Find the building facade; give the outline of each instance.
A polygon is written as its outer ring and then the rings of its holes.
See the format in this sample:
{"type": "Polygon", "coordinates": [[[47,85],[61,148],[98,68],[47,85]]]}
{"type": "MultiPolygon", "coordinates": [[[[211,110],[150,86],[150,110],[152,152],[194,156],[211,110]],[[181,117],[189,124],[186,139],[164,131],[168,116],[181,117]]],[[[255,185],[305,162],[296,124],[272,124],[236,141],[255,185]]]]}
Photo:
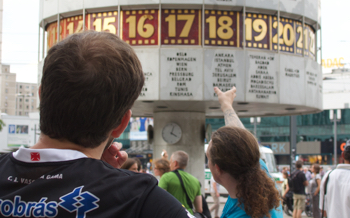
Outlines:
{"type": "Polygon", "coordinates": [[[38,96],[38,88],[37,84],[31,83],[23,83],[17,82],[16,85],[16,114],[14,115],[21,116],[28,116],[30,112],[38,112],[37,102],[38,96]]]}
{"type": "Polygon", "coordinates": [[[34,83],[26,83],[16,82],[16,74],[10,72],[10,65],[2,65],[0,77],[0,97],[1,105],[0,103],[1,112],[9,115],[22,116],[28,116],[30,112],[38,112],[37,100],[38,98],[38,85],[34,83]]]}
{"type": "Polygon", "coordinates": [[[16,113],[16,74],[14,73],[10,73],[10,66],[8,65],[2,65],[1,70],[2,70],[0,76],[0,96],[1,102],[0,106],[1,108],[1,112],[10,115],[15,115],[16,113]]]}
{"type": "MultiPolygon", "coordinates": [[[[310,165],[314,163],[318,163],[324,165],[333,165],[334,143],[334,124],[330,118],[331,110],[325,110],[319,113],[306,115],[297,115],[297,147],[296,149],[297,159],[302,159],[306,165],[310,165]]],[[[260,144],[270,147],[274,152],[277,165],[290,165],[290,116],[282,116],[280,117],[262,117],[260,122],[256,126],[256,136],[260,144]]],[[[341,114],[340,118],[337,123],[337,162],[342,164],[341,154],[343,143],[350,138],[350,109],[348,108],[338,110],[341,114]]],[[[225,125],[224,119],[206,119],[206,123],[212,125],[213,131],[225,125]]],[[[250,123],[250,118],[240,118],[246,128],[253,133],[254,131],[254,123],[250,123]]]]}

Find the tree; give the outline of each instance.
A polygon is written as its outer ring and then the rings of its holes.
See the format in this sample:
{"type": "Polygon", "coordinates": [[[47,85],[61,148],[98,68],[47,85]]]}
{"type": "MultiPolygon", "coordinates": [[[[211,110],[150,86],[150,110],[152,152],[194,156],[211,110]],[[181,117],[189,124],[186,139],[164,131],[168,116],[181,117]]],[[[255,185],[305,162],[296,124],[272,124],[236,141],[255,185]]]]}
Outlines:
{"type": "Polygon", "coordinates": [[[7,126],[6,125],[0,118],[0,131],[2,131],[3,127],[7,126]]]}

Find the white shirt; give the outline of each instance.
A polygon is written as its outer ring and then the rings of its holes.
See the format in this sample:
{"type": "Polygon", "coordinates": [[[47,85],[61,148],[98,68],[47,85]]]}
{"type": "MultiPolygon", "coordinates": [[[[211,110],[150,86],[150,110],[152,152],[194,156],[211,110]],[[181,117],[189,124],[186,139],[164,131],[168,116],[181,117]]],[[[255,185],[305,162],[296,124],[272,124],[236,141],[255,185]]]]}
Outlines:
{"type": "Polygon", "coordinates": [[[325,174],[322,180],[320,190],[320,198],[319,207],[322,211],[323,201],[324,189],[325,181],[329,174],[327,189],[327,193],[325,197],[325,203],[324,210],[327,211],[328,218],[334,218],[349,217],[350,211],[350,164],[338,164],[335,170],[329,171],[325,174]],[[332,173],[329,175],[330,172],[332,173]]]}

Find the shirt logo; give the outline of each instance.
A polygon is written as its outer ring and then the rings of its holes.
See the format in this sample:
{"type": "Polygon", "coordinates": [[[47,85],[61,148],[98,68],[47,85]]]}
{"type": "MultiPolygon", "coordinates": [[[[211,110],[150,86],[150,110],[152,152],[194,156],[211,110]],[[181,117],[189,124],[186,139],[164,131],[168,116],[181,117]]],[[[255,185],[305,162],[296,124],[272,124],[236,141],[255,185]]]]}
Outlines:
{"type": "Polygon", "coordinates": [[[30,153],[31,157],[31,161],[40,161],[40,153],[38,152],[32,152],[30,153]]]}
{"type": "Polygon", "coordinates": [[[87,191],[82,192],[82,188],[85,186],[81,186],[76,188],[71,192],[59,198],[61,202],[51,201],[47,202],[48,198],[46,197],[42,197],[39,202],[31,201],[28,202],[22,201],[21,196],[17,195],[14,197],[13,201],[9,199],[0,199],[0,216],[11,217],[33,217],[37,218],[44,217],[57,217],[59,213],[58,207],[60,207],[71,213],[75,212],[75,218],[86,218],[86,214],[91,211],[100,207],[97,203],[100,199],[91,193],[87,191]]]}
{"type": "Polygon", "coordinates": [[[59,206],[72,213],[72,212],[76,212],[76,218],[85,218],[87,213],[99,207],[97,203],[100,199],[91,193],[87,191],[83,192],[81,192],[83,186],[75,188],[72,192],[71,192],[61,197],[60,196],[61,203],[60,201],[59,206]]]}

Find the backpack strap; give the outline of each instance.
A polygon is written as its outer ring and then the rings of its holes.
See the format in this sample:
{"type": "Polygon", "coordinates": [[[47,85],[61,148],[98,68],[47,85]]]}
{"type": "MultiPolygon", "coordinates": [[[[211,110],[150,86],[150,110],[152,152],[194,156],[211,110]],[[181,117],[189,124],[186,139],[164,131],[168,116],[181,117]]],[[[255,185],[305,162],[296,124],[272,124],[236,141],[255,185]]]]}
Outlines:
{"type": "Polygon", "coordinates": [[[172,171],[176,174],[179,179],[184,192],[186,194],[186,198],[188,206],[191,208],[193,208],[192,202],[191,201],[185,189],[183,181],[181,176],[178,171],[179,170],[176,170],[172,171]]]}

